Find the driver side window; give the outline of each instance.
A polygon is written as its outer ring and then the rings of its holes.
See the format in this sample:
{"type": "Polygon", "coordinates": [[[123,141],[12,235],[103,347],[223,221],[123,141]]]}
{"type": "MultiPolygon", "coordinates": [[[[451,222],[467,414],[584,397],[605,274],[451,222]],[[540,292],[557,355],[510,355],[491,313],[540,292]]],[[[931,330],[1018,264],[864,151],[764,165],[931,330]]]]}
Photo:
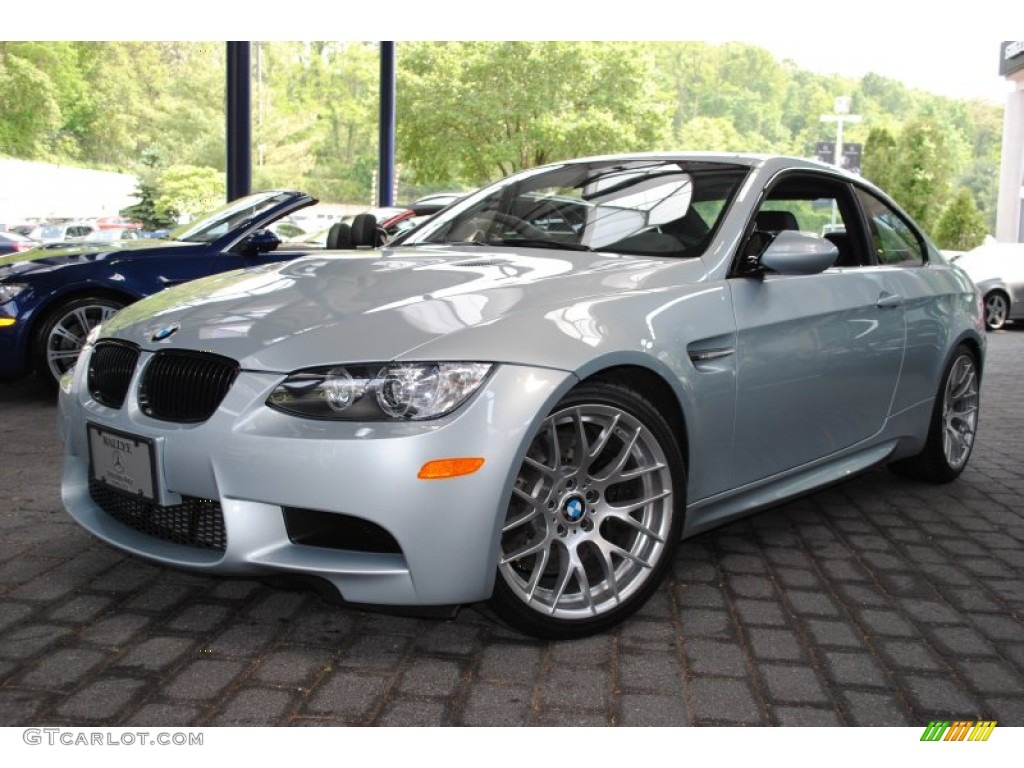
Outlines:
{"type": "Polygon", "coordinates": [[[858,231],[856,209],[847,184],[826,176],[809,173],[796,173],[783,178],[771,188],[755,216],[753,231],[745,247],[744,258],[759,256],[781,230],[790,230],[804,232],[830,241],[839,252],[834,264],[835,268],[848,268],[861,266],[869,262],[856,235],[858,231]]]}

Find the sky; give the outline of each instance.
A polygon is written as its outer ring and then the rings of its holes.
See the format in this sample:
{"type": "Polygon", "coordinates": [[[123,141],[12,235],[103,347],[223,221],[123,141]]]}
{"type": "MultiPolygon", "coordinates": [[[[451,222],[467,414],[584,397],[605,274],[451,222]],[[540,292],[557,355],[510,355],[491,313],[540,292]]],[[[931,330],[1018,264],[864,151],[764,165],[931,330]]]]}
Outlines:
{"type": "Polygon", "coordinates": [[[804,41],[778,40],[750,41],[767,48],[779,59],[792,58],[801,68],[820,73],[859,77],[871,71],[902,82],[906,86],[956,98],[979,99],[1002,104],[1011,85],[998,73],[1000,40],[979,38],[956,41],[956,56],[934,52],[923,40],[917,45],[905,47],[884,47],[868,52],[855,47],[837,56],[835,46],[822,41],[811,45],[804,41]]]}
{"type": "Polygon", "coordinates": [[[861,0],[834,4],[816,0],[583,0],[556,2],[552,0],[388,0],[380,5],[342,0],[306,0],[291,6],[271,3],[247,6],[203,0],[177,0],[151,20],[140,23],[138,0],[92,0],[70,6],[59,0],[39,0],[35,3],[7,4],[3,14],[6,35],[30,29],[33,36],[20,39],[299,40],[329,36],[350,40],[702,40],[714,43],[734,40],[758,45],[811,71],[857,77],[873,71],[913,87],[956,98],[978,98],[1002,105],[1010,85],[997,73],[1000,40],[1024,33],[1019,4],[1005,0],[972,0],[943,6],[899,0],[861,0]],[[59,10],[42,25],[37,22],[48,4],[59,10]]]}

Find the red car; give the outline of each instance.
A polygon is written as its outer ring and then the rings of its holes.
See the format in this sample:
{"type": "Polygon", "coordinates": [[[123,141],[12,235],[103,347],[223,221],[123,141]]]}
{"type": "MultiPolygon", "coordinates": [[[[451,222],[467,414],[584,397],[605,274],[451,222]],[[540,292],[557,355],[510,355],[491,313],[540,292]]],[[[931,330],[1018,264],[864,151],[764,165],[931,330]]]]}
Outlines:
{"type": "Polygon", "coordinates": [[[6,231],[0,232],[0,255],[5,254],[16,253],[28,250],[39,244],[37,241],[14,232],[6,231]]]}

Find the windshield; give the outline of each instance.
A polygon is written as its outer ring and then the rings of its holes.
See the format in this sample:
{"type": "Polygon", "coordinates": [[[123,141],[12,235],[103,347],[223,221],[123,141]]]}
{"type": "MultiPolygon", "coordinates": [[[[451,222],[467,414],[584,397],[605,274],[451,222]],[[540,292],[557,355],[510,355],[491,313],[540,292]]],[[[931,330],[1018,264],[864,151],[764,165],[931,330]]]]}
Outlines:
{"type": "Polygon", "coordinates": [[[488,245],[603,251],[648,255],[695,256],[702,253],[748,169],[720,163],[647,159],[632,161],[591,161],[529,171],[500,183],[450,209],[401,240],[400,245],[431,243],[479,243],[488,245]]]}
{"type": "Polygon", "coordinates": [[[208,243],[219,239],[230,232],[244,227],[251,221],[261,216],[270,209],[293,197],[293,193],[284,192],[260,193],[237,199],[208,214],[176,228],[169,233],[168,238],[173,240],[208,243]]]}

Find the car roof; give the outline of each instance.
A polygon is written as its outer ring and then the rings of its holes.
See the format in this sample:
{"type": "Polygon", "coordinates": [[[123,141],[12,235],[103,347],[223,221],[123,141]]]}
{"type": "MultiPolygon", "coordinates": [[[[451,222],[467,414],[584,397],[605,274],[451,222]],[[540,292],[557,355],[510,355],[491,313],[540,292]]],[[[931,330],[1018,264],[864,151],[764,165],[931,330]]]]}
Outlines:
{"type": "Polygon", "coordinates": [[[762,169],[766,172],[773,173],[783,170],[802,170],[824,171],[873,186],[869,181],[838,166],[821,162],[816,159],[766,153],[721,152],[703,151],[658,151],[621,154],[599,155],[577,158],[564,161],[550,163],[545,167],[556,168],[567,164],[601,162],[695,162],[712,164],[717,163],[748,167],[752,169],[762,169]]]}

